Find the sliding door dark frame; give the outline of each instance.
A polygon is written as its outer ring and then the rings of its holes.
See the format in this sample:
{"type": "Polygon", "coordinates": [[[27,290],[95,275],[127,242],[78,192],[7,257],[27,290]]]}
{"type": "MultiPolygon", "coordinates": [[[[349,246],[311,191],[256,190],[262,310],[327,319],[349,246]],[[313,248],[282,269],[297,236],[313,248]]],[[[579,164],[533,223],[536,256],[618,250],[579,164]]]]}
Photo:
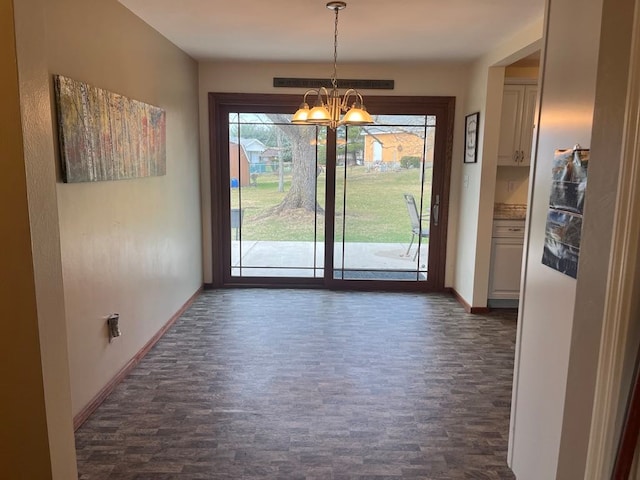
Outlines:
{"type": "Polygon", "coordinates": [[[225,239],[230,238],[230,185],[228,180],[230,175],[229,166],[229,126],[228,121],[230,113],[287,113],[295,111],[299,107],[300,97],[292,95],[266,94],[209,93],[209,130],[211,193],[213,288],[232,285],[255,286],[289,286],[322,287],[323,278],[314,278],[232,277],[228,264],[231,257],[231,243],[225,239]]]}
{"type": "Polygon", "coordinates": [[[333,278],[333,249],[335,206],[335,158],[336,142],[334,133],[329,131],[327,137],[327,154],[325,216],[325,254],[325,278],[255,278],[231,277],[227,262],[231,258],[230,231],[230,205],[228,125],[229,113],[292,113],[299,107],[300,95],[272,94],[209,93],[209,124],[212,248],[212,259],[213,287],[237,285],[250,286],[279,286],[328,287],[334,289],[418,291],[443,291],[446,263],[446,247],[455,101],[455,97],[371,96],[366,97],[368,109],[377,114],[403,114],[436,115],[437,119],[434,153],[434,175],[432,181],[431,206],[436,195],[440,195],[439,227],[434,228],[431,214],[428,280],[423,282],[361,281],[337,280],[333,278]]]}
{"type": "MultiPolygon", "coordinates": [[[[435,195],[440,195],[440,206],[438,227],[433,226],[433,214],[431,216],[429,251],[427,280],[414,282],[373,280],[362,281],[354,280],[338,280],[328,276],[327,268],[324,273],[327,286],[333,289],[411,291],[445,291],[446,250],[450,184],[455,106],[455,97],[389,96],[366,96],[367,109],[376,114],[401,115],[435,115],[437,119],[434,152],[434,175],[432,180],[431,207],[434,203],[435,195]]],[[[335,164],[332,171],[327,167],[327,194],[331,184],[331,194],[335,195],[335,164]]],[[[326,252],[325,265],[333,266],[333,250],[326,252]]],[[[325,229],[329,238],[333,238],[333,223],[328,221],[325,229]]],[[[335,202],[332,202],[331,218],[335,217],[335,202]]]]}

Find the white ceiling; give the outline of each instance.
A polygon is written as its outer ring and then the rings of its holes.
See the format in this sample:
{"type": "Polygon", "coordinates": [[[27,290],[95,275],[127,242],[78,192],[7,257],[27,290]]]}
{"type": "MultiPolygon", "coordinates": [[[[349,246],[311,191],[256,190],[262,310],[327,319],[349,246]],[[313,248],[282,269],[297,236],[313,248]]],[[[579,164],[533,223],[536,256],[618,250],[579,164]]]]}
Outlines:
{"type": "MultiPolygon", "coordinates": [[[[543,0],[347,0],[348,7],[340,12],[339,23],[338,62],[383,62],[466,61],[480,56],[542,16],[544,7],[543,0]]],[[[179,47],[197,60],[253,60],[295,62],[330,62],[333,58],[333,31],[334,13],[326,8],[326,0],[235,0],[231,1],[209,0],[120,0],[120,2],[179,47]]]]}

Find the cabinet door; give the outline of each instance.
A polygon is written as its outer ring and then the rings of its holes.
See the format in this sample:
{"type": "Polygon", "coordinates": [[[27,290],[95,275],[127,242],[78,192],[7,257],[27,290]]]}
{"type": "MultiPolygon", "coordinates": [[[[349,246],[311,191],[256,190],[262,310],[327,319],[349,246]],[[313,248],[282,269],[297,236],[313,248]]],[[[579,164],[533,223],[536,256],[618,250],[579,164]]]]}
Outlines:
{"type": "Polygon", "coordinates": [[[517,166],[519,157],[522,115],[524,92],[524,85],[505,85],[503,90],[502,111],[500,125],[500,132],[497,164],[505,166],[517,166]]]}
{"type": "Polygon", "coordinates": [[[537,85],[527,85],[524,90],[522,116],[520,142],[520,159],[519,164],[523,166],[529,166],[531,161],[532,142],[533,138],[534,122],[536,110],[537,92],[537,85]]]}
{"type": "Polygon", "coordinates": [[[520,238],[493,238],[492,243],[492,258],[489,282],[489,299],[518,299],[520,291],[520,278],[523,250],[523,240],[520,238]]]}

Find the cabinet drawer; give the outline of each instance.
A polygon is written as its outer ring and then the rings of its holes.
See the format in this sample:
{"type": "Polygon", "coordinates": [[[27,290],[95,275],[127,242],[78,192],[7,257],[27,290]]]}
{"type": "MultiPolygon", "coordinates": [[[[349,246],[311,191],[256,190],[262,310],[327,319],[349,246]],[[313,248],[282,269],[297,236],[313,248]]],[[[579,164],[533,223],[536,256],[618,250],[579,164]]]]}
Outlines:
{"type": "Polygon", "coordinates": [[[523,220],[495,220],[493,226],[493,232],[492,236],[496,238],[519,238],[524,239],[524,235],[525,225],[523,220]]]}

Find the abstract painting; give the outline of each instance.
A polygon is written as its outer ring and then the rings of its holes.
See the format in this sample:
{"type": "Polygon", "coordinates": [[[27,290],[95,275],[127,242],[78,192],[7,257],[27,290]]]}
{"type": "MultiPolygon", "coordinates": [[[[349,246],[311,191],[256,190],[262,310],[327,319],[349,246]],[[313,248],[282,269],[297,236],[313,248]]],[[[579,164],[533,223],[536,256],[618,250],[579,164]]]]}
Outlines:
{"type": "Polygon", "coordinates": [[[166,115],[163,109],[56,74],[54,81],[56,96],[59,140],[64,182],[71,183],[130,179],[140,177],[166,175],[166,115]]]}

